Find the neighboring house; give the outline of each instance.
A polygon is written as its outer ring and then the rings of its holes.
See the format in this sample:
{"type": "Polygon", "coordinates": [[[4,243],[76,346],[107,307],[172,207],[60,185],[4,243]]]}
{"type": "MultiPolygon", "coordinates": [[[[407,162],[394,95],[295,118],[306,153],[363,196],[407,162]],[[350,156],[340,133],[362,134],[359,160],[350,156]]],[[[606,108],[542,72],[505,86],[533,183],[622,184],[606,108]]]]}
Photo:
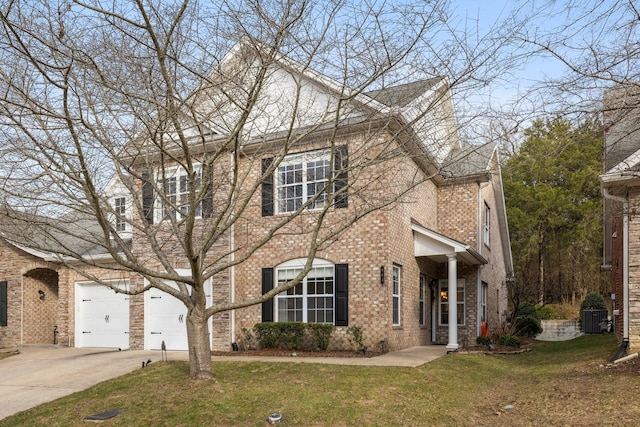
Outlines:
{"type": "MultiPolygon", "coordinates": [[[[395,183],[420,175],[430,177],[393,203],[360,219],[317,253],[311,270],[302,284],[260,305],[215,316],[211,323],[213,350],[229,350],[232,343],[243,339],[242,330],[264,321],[297,321],[335,324],[331,347],[348,347],[346,328],[359,325],[370,349],[395,350],[417,345],[442,344],[451,350],[474,343],[484,320],[494,329],[506,320],[507,283],[514,276],[497,148],[493,145],[475,146],[459,141],[448,79],[436,78],[357,95],[355,101],[367,114],[352,110],[352,116],[333,135],[335,159],[332,163],[326,130],[321,128],[306,141],[296,144],[262,187],[259,198],[240,215],[239,224],[226,243],[238,250],[263,235],[267,227],[307,201],[313,188],[325,188],[329,173],[339,177],[332,190],[338,194],[328,214],[335,219],[347,218],[361,202],[351,192],[339,192],[354,179],[346,167],[356,154],[366,152],[374,141],[389,141],[400,155],[388,161],[373,163],[368,173],[380,177],[379,192],[393,192],[395,183]],[[421,115],[426,105],[430,105],[429,114],[421,115]]],[[[52,342],[54,325],[58,342],[80,347],[158,348],[164,340],[170,349],[186,349],[185,308],[179,301],[155,289],[130,298],[88,281],[55,262],[55,257],[19,247],[6,238],[1,242],[0,275],[0,346],[52,342]],[[42,330],[38,335],[26,332],[32,329],[42,330]],[[44,299],[36,292],[42,288],[44,299]]],[[[239,301],[260,295],[297,275],[307,254],[306,236],[285,228],[249,258],[210,285],[209,297],[216,301],[239,301]]],[[[342,88],[326,76],[296,67],[294,62],[284,58],[273,65],[278,79],[267,81],[264,92],[274,94],[272,102],[287,106],[286,87],[294,78],[302,88],[306,110],[320,114],[342,88]]],[[[280,133],[276,129],[268,136],[246,142],[239,165],[249,176],[262,175],[278,153],[280,133]]],[[[131,236],[133,249],[142,250],[123,218],[128,218],[131,199],[114,180],[108,188],[115,214],[113,223],[126,239],[131,236]]],[[[142,188],[145,221],[158,222],[170,214],[142,188]]],[[[108,277],[122,286],[142,286],[140,276],[114,274],[108,277]]],[[[255,135],[270,118],[258,117],[246,135],[255,135]]],[[[246,51],[236,46],[222,62],[233,63],[236,55],[246,55],[246,51]]],[[[215,201],[203,201],[199,215],[205,217],[215,206],[215,201]]],[[[179,182],[180,170],[176,169],[167,174],[179,182]]],[[[308,218],[312,218],[314,206],[310,205],[308,218]]]]}
{"type": "Polygon", "coordinates": [[[633,351],[640,350],[640,256],[640,222],[637,213],[640,208],[640,92],[637,88],[614,88],[605,93],[604,113],[605,127],[604,162],[604,174],[600,177],[604,198],[604,268],[610,269],[611,275],[613,314],[616,337],[633,351]]]}

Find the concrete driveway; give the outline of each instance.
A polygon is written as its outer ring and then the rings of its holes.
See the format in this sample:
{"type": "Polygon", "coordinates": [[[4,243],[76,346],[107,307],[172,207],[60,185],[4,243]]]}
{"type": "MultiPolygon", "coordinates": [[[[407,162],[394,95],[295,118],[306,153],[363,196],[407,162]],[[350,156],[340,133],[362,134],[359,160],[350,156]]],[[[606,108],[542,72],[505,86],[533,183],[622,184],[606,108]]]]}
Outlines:
{"type": "MultiPolygon", "coordinates": [[[[0,361],[0,419],[35,406],[90,387],[100,382],[123,375],[136,369],[141,369],[143,360],[160,361],[162,356],[160,351],[125,350],[93,348],[76,348],[60,347],[52,346],[22,346],[18,349],[21,353],[0,361]]],[[[188,352],[167,352],[168,360],[188,360],[188,352]]]]}

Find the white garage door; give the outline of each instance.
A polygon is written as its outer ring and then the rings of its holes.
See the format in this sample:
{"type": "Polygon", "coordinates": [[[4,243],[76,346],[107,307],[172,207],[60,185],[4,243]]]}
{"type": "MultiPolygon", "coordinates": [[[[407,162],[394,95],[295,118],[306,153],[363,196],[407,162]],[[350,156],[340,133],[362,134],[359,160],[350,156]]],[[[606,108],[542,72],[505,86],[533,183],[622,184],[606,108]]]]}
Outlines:
{"type": "Polygon", "coordinates": [[[129,348],[129,296],[119,293],[105,286],[95,283],[76,283],[75,312],[76,337],[75,342],[76,347],[96,347],[129,348]]]}
{"type": "MultiPolygon", "coordinates": [[[[167,350],[188,350],[186,323],[187,309],[183,302],[164,292],[156,288],[152,288],[145,293],[145,349],[150,350],[157,350],[162,348],[163,340],[167,350]]],[[[207,292],[207,303],[210,303],[210,292],[207,292]]],[[[175,284],[168,282],[167,283],[177,288],[175,284]]]]}

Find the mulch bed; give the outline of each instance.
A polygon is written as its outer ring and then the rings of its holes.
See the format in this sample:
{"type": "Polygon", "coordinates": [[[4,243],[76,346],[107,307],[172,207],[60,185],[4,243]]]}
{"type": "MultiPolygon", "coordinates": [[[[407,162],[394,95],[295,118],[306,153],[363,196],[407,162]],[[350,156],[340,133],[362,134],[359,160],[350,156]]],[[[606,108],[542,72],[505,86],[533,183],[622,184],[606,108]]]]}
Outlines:
{"type": "Polygon", "coordinates": [[[227,352],[221,351],[213,351],[212,356],[246,356],[269,357],[322,357],[343,358],[364,357],[369,358],[377,356],[381,353],[367,351],[367,352],[364,356],[362,352],[356,352],[352,350],[337,350],[315,351],[305,351],[281,349],[252,349],[248,350],[232,351],[227,352]]]}

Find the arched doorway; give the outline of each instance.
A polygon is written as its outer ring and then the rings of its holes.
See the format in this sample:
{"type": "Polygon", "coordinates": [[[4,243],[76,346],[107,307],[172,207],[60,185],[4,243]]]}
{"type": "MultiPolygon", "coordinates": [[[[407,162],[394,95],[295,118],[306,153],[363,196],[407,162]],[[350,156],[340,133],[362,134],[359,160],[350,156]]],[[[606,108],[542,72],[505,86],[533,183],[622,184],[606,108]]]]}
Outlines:
{"type": "Polygon", "coordinates": [[[58,315],[59,289],[58,273],[53,270],[45,268],[37,268],[27,272],[23,277],[23,303],[24,307],[23,340],[23,344],[54,344],[54,328],[57,324],[58,315]]]}

